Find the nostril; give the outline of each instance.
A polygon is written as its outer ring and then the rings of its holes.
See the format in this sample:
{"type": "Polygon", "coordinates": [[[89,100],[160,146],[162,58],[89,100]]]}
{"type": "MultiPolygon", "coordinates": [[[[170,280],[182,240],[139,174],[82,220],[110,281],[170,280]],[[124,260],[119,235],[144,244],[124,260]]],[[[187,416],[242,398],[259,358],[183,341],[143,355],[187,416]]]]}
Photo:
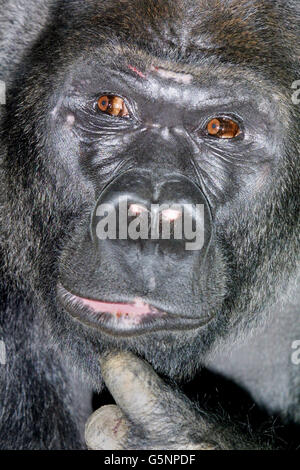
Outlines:
{"type": "Polygon", "coordinates": [[[145,206],[138,204],[131,204],[129,207],[128,211],[128,215],[131,216],[138,216],[149,211],[147,209],[145,206]]]}
{"type": "Polygon", "coordinates": [[[167,221],[171,222],[180,219],[182,216],[182,211],[178,210],[170,209],[166,209],[161,212],[162,218],[167,221]]]}
{"type": "Polygon", "coordinates": [[[200,251],[203,247],[207,247],[212,235],[212,223],[209,205],[200,189],[183,176],[174,180],[172,175],[167,175],[163,177],[156,175],[149,177],[148,173],[132,172],[121,175],[112,182],[102,191],[92,214],[91,224],[92,240],[102,249],[117,245],[119,250],[124,250],[125,258],[131,251],[136,253],[141,251],[145,254],[148,248],[153,251],[155,244],[160,245],[162,250],[166,255],[174,252],[174,256],[179,253],[193,251],[200,251]],[[159,181],[159,192],[154,195],[152,182],[156,177],[159,181]]]}

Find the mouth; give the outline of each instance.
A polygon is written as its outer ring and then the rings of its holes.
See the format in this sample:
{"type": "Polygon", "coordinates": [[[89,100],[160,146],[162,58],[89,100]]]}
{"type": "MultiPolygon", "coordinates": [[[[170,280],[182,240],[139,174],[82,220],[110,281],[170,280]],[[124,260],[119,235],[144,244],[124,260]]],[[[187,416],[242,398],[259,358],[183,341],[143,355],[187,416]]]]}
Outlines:
{"type": "Polygon", "coordinates": [[[160,330],[184,330],[197,328],[206,325],[211,319],[211,317],[192,318],[171,313],[162,310],[140,298],[136,298],[129,302],[112,302],[86,298],[73,293],[68,290],[60,283],[57,290],[58,299],[64,308],[74,318],[87,326],[95,328],[114,336],[133,336],[160,330]]]}

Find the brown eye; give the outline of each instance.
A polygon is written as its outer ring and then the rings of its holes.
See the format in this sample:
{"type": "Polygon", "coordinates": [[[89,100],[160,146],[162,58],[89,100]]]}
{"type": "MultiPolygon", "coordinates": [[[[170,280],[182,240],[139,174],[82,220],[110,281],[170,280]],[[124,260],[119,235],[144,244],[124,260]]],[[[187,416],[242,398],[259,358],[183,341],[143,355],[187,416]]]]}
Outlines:
{"type": "Polygon", "coordinates": [[[102,95],[98,100],[97,104],[100,111],[110,115],[113,116],[125,117],[129,117],[129,113],[125,104],[124,100],[120,97],[113,95],[102,95]]]}
{"type": "Polygon", "coordinates": [[[219,117],[221,118],[215,118],[210,121],[207,126],[207,131],[209,135],[219,138],[226,139],[232,139],[238,136],[241,132],[239,125],[234,121],[228,118],[219,117]]]}
{"type": "Polygon", "coordinates": [[[107,110],[109,106],[109,100],[108,96],[101,96],[98,101],[98,106],[100,110],[104,112],[107,111],[107,110]]]}

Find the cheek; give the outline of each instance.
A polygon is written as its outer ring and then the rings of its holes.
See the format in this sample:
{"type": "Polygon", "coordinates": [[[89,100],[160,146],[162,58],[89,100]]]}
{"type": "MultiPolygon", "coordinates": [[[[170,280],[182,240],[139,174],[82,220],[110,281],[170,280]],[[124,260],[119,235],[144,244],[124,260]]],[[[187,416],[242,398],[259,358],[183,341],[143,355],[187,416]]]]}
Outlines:
{"type": "Polygon", "coordinates": [[[248,189],[253,195],[253,193],[262,192],[267,186],[271,179],[271,165],[268,163],[266,163],[261,166],[260,171],[256,173],[255,177],[252,180],[248,189]]]}
{"type": "Polygon", "coordinates": [[[267,191],[271,184],[274,184],[273,171],[273,165],[269,162],[263,162],[265,163],[255,165],[245,173],[238,178],[238,191],[235,193],[234,200],[237,204],[246,202],[247,206],[252,201],[267,191]]]}

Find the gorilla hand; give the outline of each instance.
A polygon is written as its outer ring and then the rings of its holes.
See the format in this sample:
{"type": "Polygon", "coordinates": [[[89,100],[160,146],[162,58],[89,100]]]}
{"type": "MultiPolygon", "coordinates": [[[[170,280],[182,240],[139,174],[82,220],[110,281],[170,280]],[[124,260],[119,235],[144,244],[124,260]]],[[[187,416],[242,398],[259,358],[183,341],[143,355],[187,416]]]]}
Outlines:
{"type": "Polygon", "coordinates": [[[118,405],[104,406],[95,412],[87,422],[85,435],[88,448],[95,450],[157,449],[176,450],[211,450],[225,447],[215,437],[216,428],[206,418],[205,414],[197,411],[193,405],[185,396],[174,390],[158,377],[150,365],[128,352],[117,352],[108,354],[100,359],[104,381],[118,405]]]}

